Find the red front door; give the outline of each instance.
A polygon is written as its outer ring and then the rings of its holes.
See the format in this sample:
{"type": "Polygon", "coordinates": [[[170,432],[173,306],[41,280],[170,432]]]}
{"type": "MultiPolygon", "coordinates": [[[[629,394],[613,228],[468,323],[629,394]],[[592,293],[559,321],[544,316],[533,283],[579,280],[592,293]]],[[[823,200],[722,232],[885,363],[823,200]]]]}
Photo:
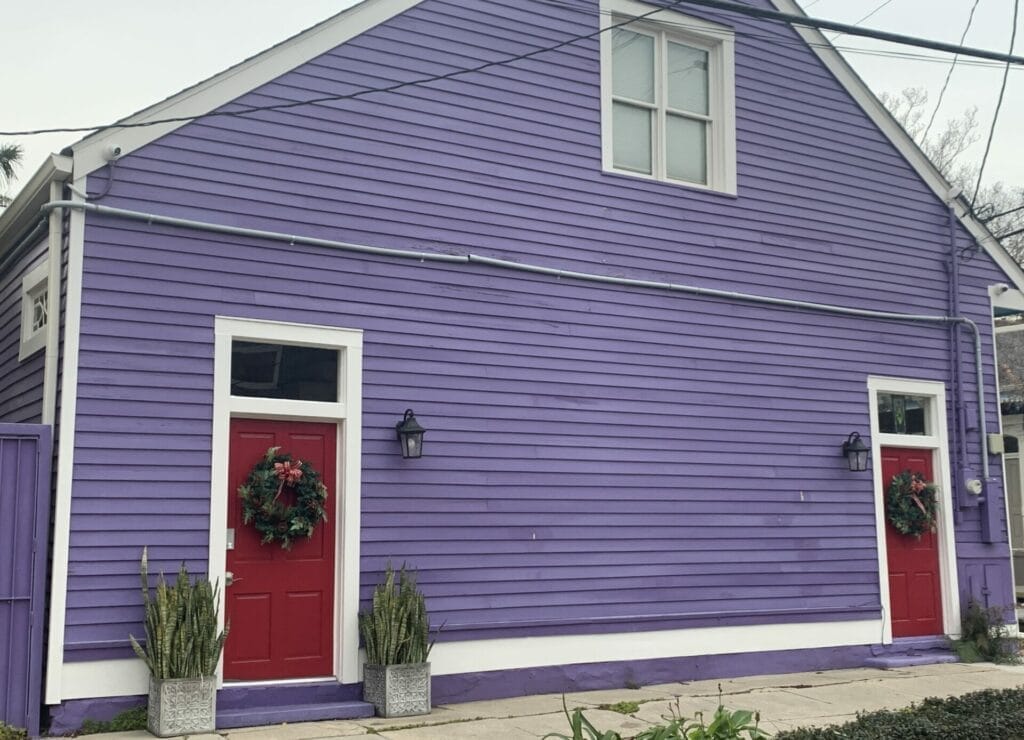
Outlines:
{"type": "Polygon", "coordinates": [[[321,677],[333,675],[333,623],[334,605],[336,482],[336,428],[334,424],[242,419],[232,419],[230,439],[228,527],[234,529],[234,547],[227,552],[227,569],[234,578],[225,591],[226,614],[231,626],[224,653],[224,678],[248,680],[321,677]],[[318,470],[327,489],[327,521],[318,524],[311,539],[299,538],[288,551],[276,541],[262,545],[256,529],[243,523],[237,490],[257,462],[275,445],[318,470]]]}
{"type": "MultiPolygon", "coordinates": [[[[937,635],[943,632],[938,544],[938,535],[927,531],[920,538],[900,533],[886,519],[886,534],[892,628],[894,637],[937,635]]],[[[905,448],[883,448],[881,452],[883,489],[886,493],[893,476],[907,469],[923,475],[926,480],[934,480],[931,450],[920,450],[905,448]]]]}

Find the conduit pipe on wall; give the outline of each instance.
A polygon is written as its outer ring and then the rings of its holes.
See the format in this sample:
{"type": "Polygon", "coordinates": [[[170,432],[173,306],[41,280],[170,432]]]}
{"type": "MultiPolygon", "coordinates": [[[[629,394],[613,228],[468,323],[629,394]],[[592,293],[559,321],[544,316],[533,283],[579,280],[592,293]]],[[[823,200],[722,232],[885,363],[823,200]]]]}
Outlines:
{"type": "Polygon", "coordinates": [[[425,261],[468,264],[475,263],[508,270],[583,281],[634,287],[825,313],[901,322],[965,326],[973,332],[977,383],[982,466],[985,482],[989,477],[989,466],[987,457],[982,346],[979,328],[974,321],[965,317],[908,314],[856,308],[700,287],[566,270],[470,254],[462,255],[404,250],[353,244],[345,242],[212,223],[67,200],[56,200],[41,206],[44,213],[61,208],[89,211],[117,218],[200,230],[217,233],[335,249],[352,252],[425,261]]]}

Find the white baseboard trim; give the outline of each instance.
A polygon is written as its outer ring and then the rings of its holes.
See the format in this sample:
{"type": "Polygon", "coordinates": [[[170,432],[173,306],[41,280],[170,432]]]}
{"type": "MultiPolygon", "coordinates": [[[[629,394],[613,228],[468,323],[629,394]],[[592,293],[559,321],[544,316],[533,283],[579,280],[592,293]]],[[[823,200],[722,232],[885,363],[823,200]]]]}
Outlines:
{"type": "MultiPolygon", "coordinates": [[[[432,675],[442,675],[588,663],[628,661],[707,655],[745,653],[876,644],[880,642],[882,629],[881,619],[853,621],[718,627],[605,634],[569,635],[465,641],[437,644],[430,656],[432,675]]],[[[148,693],[148,674],[144,663],[136,659],[64,663],[61,695],[64,700],[138,695],[148,693]]]]}

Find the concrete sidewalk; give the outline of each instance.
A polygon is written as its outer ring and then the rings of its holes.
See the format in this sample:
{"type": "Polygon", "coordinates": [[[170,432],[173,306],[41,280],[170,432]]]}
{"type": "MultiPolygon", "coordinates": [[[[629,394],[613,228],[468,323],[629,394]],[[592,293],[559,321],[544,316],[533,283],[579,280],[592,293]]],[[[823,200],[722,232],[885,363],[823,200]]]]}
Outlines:
{"type": "MultiPolygon", "coordinates": [[[[615,729],[627,737],[659,721],[678,697],[682,715],[688,717],[701,710],[708,718],[717,708],[719,683],[726,708],[759,710],[763,729],[771,733],[800,726],[818,726],[852,720],[856,712],[905,707],[926,697],[959,695],[987,688],[1014,688],[1024,685],[1024,667],[953,663],[885,670],[864,668],[689,682],[566,694],[567,706],[587,708],[586,716],[601,730],[615,729]],[[637,702],[641,706],[634,714],[625,715],[602,708],[621,702],[637,702]]],[[[188,736],[193,740],[324,740],[332,738],[387,740],[459,740],[466,739],[535,740],[551,732],[568,733],[568,726],[562,710],[562,695],[546,695],[437,706],[430,715],[399,719],[371,719],[301,723],[223,731],[218,734],[188,736]]],[[[149,740],[152,736],[143,731],[93,735],[94,740],[149,740]]]]}

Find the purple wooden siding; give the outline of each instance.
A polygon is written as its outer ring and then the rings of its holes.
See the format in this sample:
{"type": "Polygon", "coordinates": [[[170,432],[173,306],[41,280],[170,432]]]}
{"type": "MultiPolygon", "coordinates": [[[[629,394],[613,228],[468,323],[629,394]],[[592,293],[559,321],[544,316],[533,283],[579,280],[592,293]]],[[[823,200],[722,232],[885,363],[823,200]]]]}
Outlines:
{"type": "Polygon", "coordinates": [[[22,278],[44,258],[46,250],[46,240],[30,249],[25,256],[18,260],[0,275],[0,421],[16,423],[37,423],[41,421],[44,351],[40,351],[22,361],[18,359],[19,353],[21,326],[21,296],[22,278]]]}
{"type": "MultiPolygon", "coordinates": [[[[868,374],[948,380],[949,330],[813,314],[469,267],[394,261],[88,216],[66,643],[70,660],[123,654],[127,632],[140,629],[136,563],[143,545],[166,570],[183,558],[201,570],[207,559],[214,314],[365,329],[362,571],[366,590],[387,558],[416,565],[444,638],[877,617],[879,596],[871,475],[846,473],[838,449],[850,430],[868,431],[868,374]],[[428,429],[424,459],[402,463],[392,426],[410,405],[428,429]]],[[[186,126],[122,160],[108,205],[383,246],[480,253],[540,264],[879,309],[938,314],[946,312],[946,211],[792,31],[771,24],[691,10],[737,27],[738,199],[600,172],[598,45],[594,40],[510,66],[392,94],[242,118],[209,118],[186,126]]],[[[597,27],[596,4],[578,9],[520,0],[473,4],[428,2],[239,100],[248,106],[341,93],[465,67],[552,43],[597,27]]],[[[981,254],[964,266],[964,311],[989,331],[986,285],[1006,278],[981,254]]],[[[980,543],[979,511],[965,510],[958,539],[969,557],[996,562],[1009,553],[980,543]]]]}
{"type": "Polygon", "coordinates": [[[50,428],[46,426],[0,424],[0,722],[27,729],[32,737],[38,734],[40,717],[48,526],[49,522],[51,442],[50,428]]]}

